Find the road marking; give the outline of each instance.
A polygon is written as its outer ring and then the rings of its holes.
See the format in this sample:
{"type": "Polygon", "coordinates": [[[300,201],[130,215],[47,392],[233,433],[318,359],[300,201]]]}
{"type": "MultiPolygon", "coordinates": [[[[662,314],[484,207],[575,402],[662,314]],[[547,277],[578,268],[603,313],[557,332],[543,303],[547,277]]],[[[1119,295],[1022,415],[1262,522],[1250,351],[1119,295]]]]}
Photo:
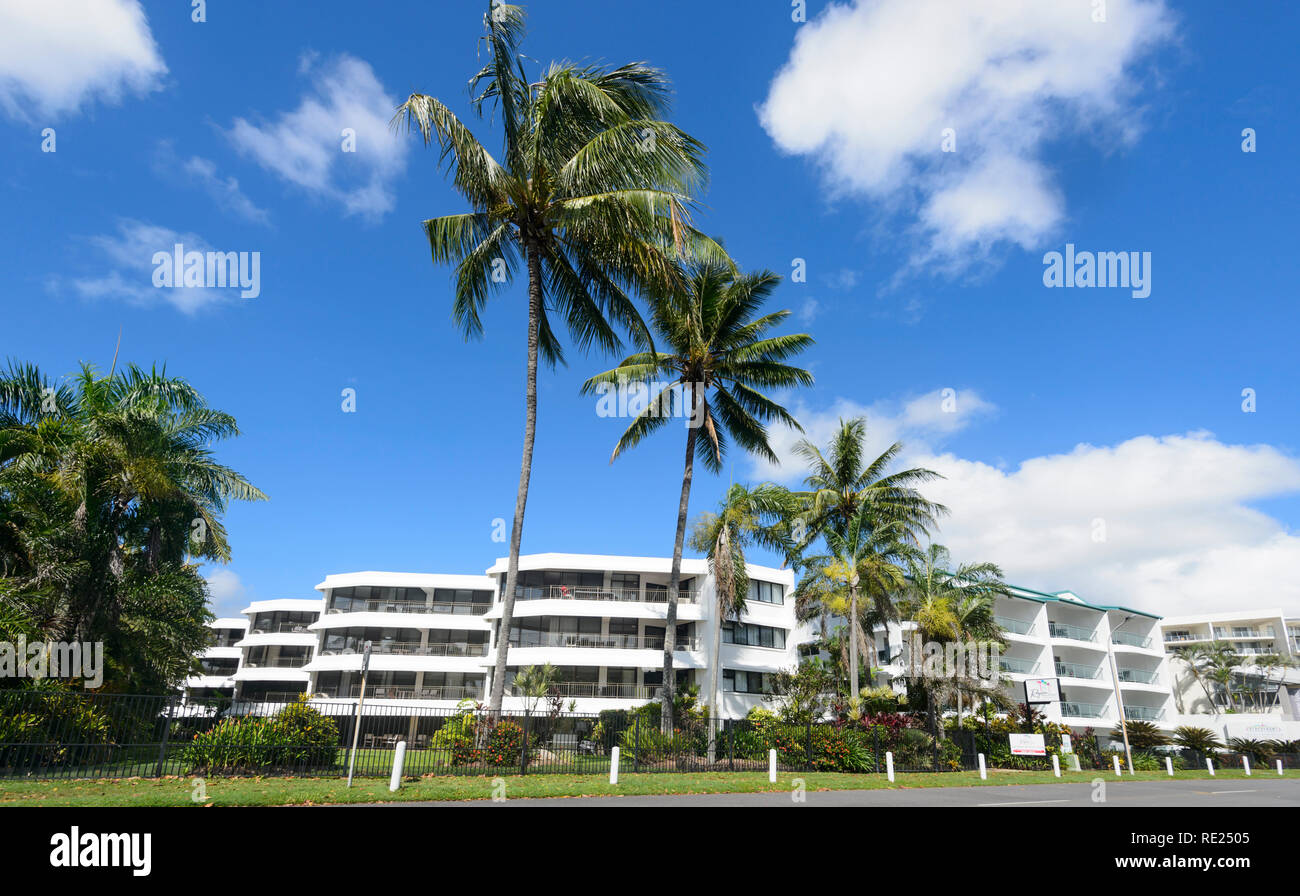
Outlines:
{"type": "Polygon", "coordinates": [[[1209,794],[1226,794],[1249,793],[1258,792],[1255,790],[1252,789],[1248,790],[1232,790],[1210,791],[1209,794]]]}
{"type": "Polygon", "coordinates": [[[977,804],[977,807],[987,807],[1008,806],[1027,805],[1057,803],[1065,803],[1071,801],[1067,799],[1059,799],[1057,800],[1014,801],[977,804]]]}

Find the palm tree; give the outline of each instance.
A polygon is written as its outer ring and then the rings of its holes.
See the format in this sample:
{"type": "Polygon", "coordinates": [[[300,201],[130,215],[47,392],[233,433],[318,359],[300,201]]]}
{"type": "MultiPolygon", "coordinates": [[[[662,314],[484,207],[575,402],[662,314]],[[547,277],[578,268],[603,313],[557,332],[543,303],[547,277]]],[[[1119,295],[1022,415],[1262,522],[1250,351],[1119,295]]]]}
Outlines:
{"type": "Polygon", "coordinates": [[[427,145],[437,141],[456,187],[473,210],[423,222],[434,262],[455,265],[454,318],[469,339],[482,336],[481,308],[514,277],[522,261],[527,274],[528,312],[524,440],[490,701],[493,718],[500,713],[523,527],[531,472],[537,412],[538,353],[551,365],[562,362],[563,353],[550,316],[558,314],[578,345],[613,351],[621,346],[613,325],[629,327],[638,343],[648,344],[648,334],[628,290],[671,284],[675,275],[672,248],[708,244],[688,224],[689,195],[704,180],[703,146],[662,118],[669,105],[669,85],[662,73],[639,62],[611,69],[553,63],[536,82],[528,81],[519,48],[525,30],[523,9],[493,0],[484,17],[488,62],[470,81],[474,110],[480,115],[490,105],[503,126],[503,153],[498,161],[440,100],[415,92],[398,108],[393,124],[417,129],[427,145]]]}
{"type": "Polygon", "coordinates": [[[948,512],[947,508],[924,498],[917,489],[919,485],[941,478],[940,474],[924,468],[915,468],[891,473],[887,472],[903,451],[902,442],[896,442],[869,463],[865,463],[867,429],[865,417],[842,421],[825,453],[809,440],[801,440],[794,449],[809,465],[804,491],[795,494],[802,506],[797,521],[805,536],[795,545],[798,551],[810,544],[828,527],[843,531],[862,506],[870,506],[877,520],[901,522],[907,538],[916,541],[918,534],[930,531],[938,518],[948,512]]]}
{"type": "Polygon", "coordinates": [[[1201,753],[1208,753],[1218,749],[1221,745],[1216,734],[1210,729],[1191,726],[1179,726],[1174,729],[1174,742],[1183,749],[1191,750],[1201,753]]]}
{"type": "Polygon", "coordinates": [[[513,683],[523,697],[528,700],[527,711],[530,715],[539,700],[548,696],[551,690],[558,682],[558,670],[552,665],[548,663],[540,666],[529,666],[521,668],[516,674],[513,683]]]}
{"type": "Polygon", "coordinates": [[[674,686],[673,657],[682,557],[696,450],[710,472],[721,472],[729,437],[742,448],[775,463],[777,459],[768,442],[766,423],[775,420],[798,430],[798,424],[786,409],[758,390],[812,385],[812,374],[783,362],[813,344],[808,334],[768,335],[791,314],[786,310],[755,316],[781,278],[768,270],[742,275],[729,263],[712,258],[696,262],[683,271],[686,288],[662,293],[651,304],[652,327],[667,351],[652,349],[626,358],[618,367],[590,378],[582,387],[585,394],[633,382],[652,384],[659,378],[669,378],[651,389],[651,399],[627,428],[611,454],[611,462],[668,422],[675,414],[687,417],[684,468],[678,509],[667,608],[663,671],[662,725],[669,730],[674,686]]]}
{"type": "Polygon", "coordinates": [[[844,528],[828,527],[822,533],[828,553],[801,558],[806,570],[795,590],[796,611],[807,614],[814,605],[824,614],[848,617],[849,685],[850,702],[855,706],[860,688],[858,670],[860,649],[874,659],[874,624],[898,618],[893,596],[905,586],[904,568],[912,549],[906,538],[906,524],[900,520],[880,521],[874,518],[874,508],[862,503],[844,528]],[[860,600],[863,596],[869,600],[872,619],[871,638],[865,636],[860,600]]]}
{"type": "Polygon", "coordinates": [[[113,659],[127,679],[161,688],[188,673],[193,639],[206,639],[206,587],[189,558],[227,562],[231,552],[221,517],[231,500],[264,500],[266,496],[236,472],[214,460],[211,444],[239,434],[233,417],[209,407],[192,385],[163,371],[132,367],[103,376],[86,364],[70,382],[55,387],[35,366],[14,364],[0,375],[0,572],[6,597],[20,617],[54,640],[109,641],[113,659]]]}
{"type": "Polygon", "coordinates": [[[691,548],[706,555],[715,583],[715,597],[712,656],[714,660],[710,678],[710,722],[708,730],[708,755],[711,763],[715,755],[716,743],[715,721],[720,718],[721,644],[723,622],[738,618],[745,607],[748,588],[748,579],[745,550],[751,544],[777,551],[785,550],[787,543],[780,519],[788,504],[785,490],[771,484],[765,483],[751,489],[739,484],[731,485],[717,513],[704,513],[697,520],[690,541],[691,548]]]}

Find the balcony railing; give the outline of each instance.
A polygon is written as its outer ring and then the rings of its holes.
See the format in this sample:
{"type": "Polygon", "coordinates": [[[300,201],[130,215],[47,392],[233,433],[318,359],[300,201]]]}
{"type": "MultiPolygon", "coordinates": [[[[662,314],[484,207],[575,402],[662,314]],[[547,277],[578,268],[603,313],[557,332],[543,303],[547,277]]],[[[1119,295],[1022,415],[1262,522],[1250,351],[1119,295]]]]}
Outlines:
{"type": "Polygon", "coordinates": [[[314,634],[308,627],[309,623],[293,622],[276,623],[255,625],[248,633],[254,635],[280,633],[314,634]]]}
{"type": "Polygon", "coordinates": [[[1100,671],[1095,667],[1086,666],[1078,664],[1062,662],[1055,662],[1055,668],[1058,675],[1077,679],[1096,680],[1100,678],[1100,671]]]}
{"type": "MultiPolygon", "coordinates": [[[[423,645],[417,643],[406,643],[372,644],[372,654],[409,656],[452,657],[471,657],[487,655],[487,644],[483,642],[457,642],[435,643],[423,645]]],[[[363,648],[344,647],[342,648],[327,648],[321,651],[321,656],[336,656],[359,655],[363,654],[363,648]]]]}
{"type": "Polygon", "coordinates": [[[1265,630],[1247,627],[1236,627],[1232,628],[1215,628],[1215,637],[1223,639],[1251,639],[1274,638],[1274,632],[1272,628],[1265,630]]]}
{"type": "MultiPolygon", "coordinates": [[[[604,684],[577,682],[562,682],[554,685],[552,691],[562,697],[577,698],[639,699],[644,700],[658,699],[661,691],[660,686],[654,686],[631,684],[604,684]]],[[[511,696],[520,697],[525,696],[519,688],[511,686],[511,696]]]]}
{"type": "Polygon", "coordinates": [[[1075,718],[1088,718],[1101,719],[1105,718],[1105,709],[1103,705],[1091,703],[1071,702],[1061,702],[1061,712],[1063,716],[1075,718]]]}
{"type": "Polygon", "coordinates": [[[1194,641],[1207,640],[1206,636],[1178,633],[1165,633],[1163,639],[1165,643],[1189,642],[1194,641]]]}
{"type": "MultiPolygon", "coordinates": [[[[482,698],[484,694],[483,684],[475,686],[441,686],[418,688],[410,687],[366,686],[366,699],[456,700],[482,698]]],[[[360,684],[351,686],[348,696],[352,698],[360,697],[360,684]]]]}
{"type": "MultiPolygon", "coordinates": [[[[554,585],[539,587],[530,587],[520,586],[516,588],[517,600],[537,600],[542,599],[616,601],[654,603],[666,603],[668,599],[667,591],[616,588],[610,589],[554,585]]],[[[679,594],[679,603],[695,603],[698,593],[692,589],[680,589],[679,594]]]]}
{"type": "Polygon", "coordinates": [[[1095,630],[1067,624],[1054,622],[1049,622],[1049,633],[1052,638],[1061,638],[1089,642],[1096,642],[1096,635],[1095,630]]]}
{"type": "Polygon", "coordinates": [[[999,658],[999,664],[1001,671],[1017,674],[1032,674],[1036,673],[1038,666],[1034,661],[1029,660],[1005,657],[999,658]]]}
{"type": "MultiPolygon", "coordinates": [[[[569,648],[646,649],[663,651],[666,640],[662,637],[644,637],[632,635],[611,635],[607,636],[576,634],[541,634],[529,632],[515,635],[510,640],[510,647],[526,648],[539,647],[569,648]]],[[[677,638],[675,642],[675,650],[693,651],[699,649],[698,638],[677,638]]]]}
{"type": "Polygon", "coordinates": [[[1150,648],[1152,643],[1151,638],[1124,632],[1114,632],[1112,635],[1112,642],[1116,644],[1132,646],[1142,648],[1150,648]]]}
{"type": "Polygon", "coordinates": [[[354,600],[343,606],[333,606],[328,610],[328,614],[369,612],[386,613],[416,613],[462,615],[482,615],[492,606],[487,603],[436,602],[432,604],[410,601],[358,601],[354,600]]]}
{"type": "Polygon", "coordinates": [[[273,661],[245,661],[242,667],[252,669],[281,668],[298,668],[306,665],[311,659],[310,655],[305,657],[282,657],[278,658],[273,661]]]}
{"type": "Polygon", "coordinates": [[[1012,633],[1023,635],[1032,635],[1034,628],[1033,624],[1030,622],[1000,616],[995,618],[995,622],[1005,630],[1012,633]]]}
{"type": "Polygon", "coordinates": [[[1125,718],[1129,720],[1154,722],[1163,720],[1164,716],[1164,710],[1146,707],[1132,706],[1124,705],[1125,718]]]}
{"type": "Polygon", "coordinates": [[[1120,682],[1131,682],[1149,684],[1153,684],[1157,683],[1158,677],[1156,672],[1129,668],[1118,668],[1118,675],[1120,682]]]}

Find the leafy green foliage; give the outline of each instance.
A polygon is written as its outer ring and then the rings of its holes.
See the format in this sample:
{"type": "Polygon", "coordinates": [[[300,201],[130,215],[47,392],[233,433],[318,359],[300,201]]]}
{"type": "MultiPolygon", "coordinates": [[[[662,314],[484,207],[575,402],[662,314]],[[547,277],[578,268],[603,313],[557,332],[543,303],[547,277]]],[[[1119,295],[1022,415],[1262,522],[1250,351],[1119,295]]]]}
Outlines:
{"type": "Polygon", "coordinates": [[[305,697],[285,707],[274,717],[227,717],[208,730],[196,734],[180,755],[191,772],[253,773],[265,769],[290,767],[317,770],[331,769],[337,764],[340,739],[337,723],[310,706],[305,697]]]}

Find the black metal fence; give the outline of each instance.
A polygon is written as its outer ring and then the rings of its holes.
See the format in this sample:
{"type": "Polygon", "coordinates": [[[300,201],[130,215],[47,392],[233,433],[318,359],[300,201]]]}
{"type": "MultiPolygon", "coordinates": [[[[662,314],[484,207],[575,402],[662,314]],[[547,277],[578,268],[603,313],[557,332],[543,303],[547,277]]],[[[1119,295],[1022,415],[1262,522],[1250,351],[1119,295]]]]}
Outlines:
{"type": "MultiPolygon", "coordinates": [[[[388,776],[399,741],[406,743],[405,776],[556,773],[607,774],[615,746],[619,749],[621,769],[628,772],[766,771],[772,749],[780,770],[884,773],[889,753],[897,772],[940,772],[976,769],[981,752],[989,769],[1050,770],[1052,753],[1057,753],[1063,768],[1110,769],[1113,746],[1091,735],[1072,737],[1072,756],[1063,751],[1059,736],[1046,735],[1048,756],[1013,756],[1007,733],[959,728],[936,738],[920,718],[893,717],[892,724],[787,723],[771,720],[680,719],[669,733],[659,727],[659,706],[585,714],[562,712],[543,699],[530,712],[507,712],[494,719],[478,705],[454,709],[366,703],[358,725],[355,701],[265,702],[187,702],[175,696],[127,696],[17,690],[0,692],[0,778],[109,778],[175,775],[293,775],[330,776],[346,774],[355,741],[355,776],[388,776]]],[[[1263,772],[1281,758],[1285,768],[1300,768],[1300,754],[1252,758],[1252,766],[1263,772]]],[[[1145,771],[1163,769],[1163,754],[1138,751],[1134,762],[1145,771]]],[[[1178,768],[1204,768],[1204,755],[1184,751],[1173,753],[1178,768]]],[[[1240,755],[1214,754],[1216,768],[1240,768],[1240,755]]]]}

